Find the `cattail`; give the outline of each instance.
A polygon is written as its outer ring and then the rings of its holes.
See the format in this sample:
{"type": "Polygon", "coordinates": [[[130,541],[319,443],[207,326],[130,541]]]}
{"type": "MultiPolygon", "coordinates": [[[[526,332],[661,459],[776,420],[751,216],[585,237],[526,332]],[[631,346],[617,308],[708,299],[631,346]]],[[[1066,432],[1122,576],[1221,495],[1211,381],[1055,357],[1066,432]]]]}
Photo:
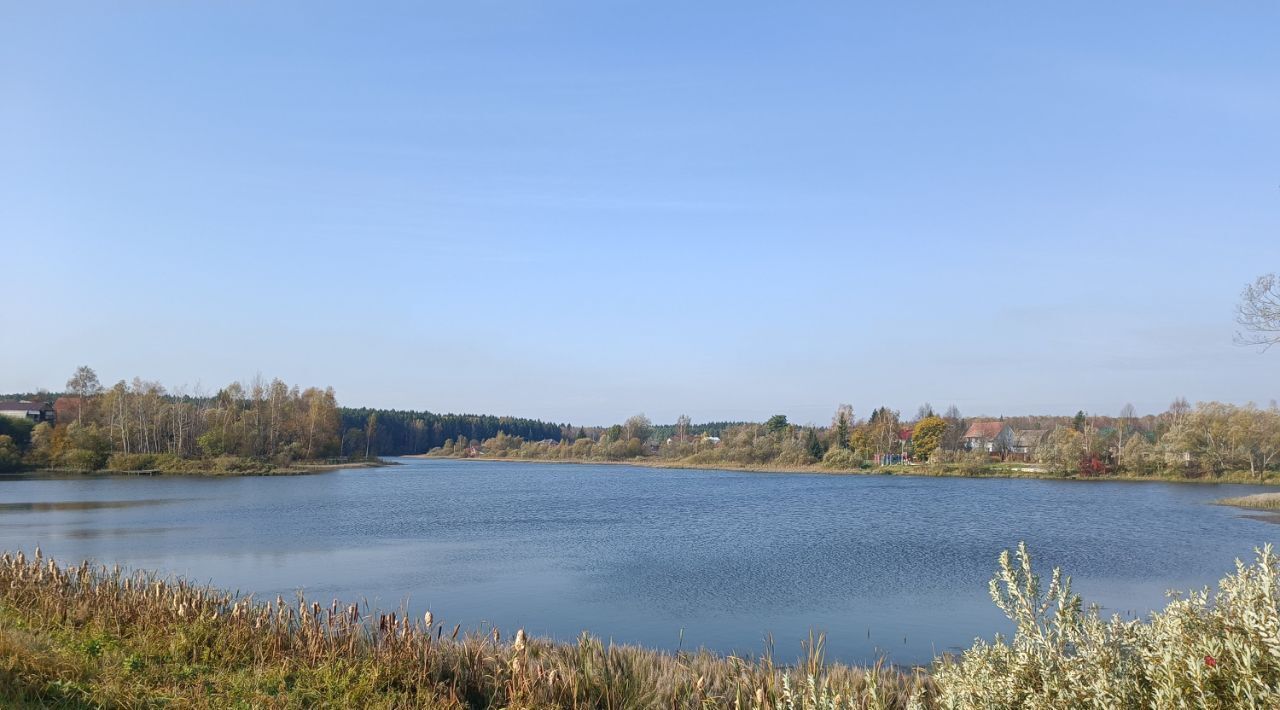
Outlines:
{"type": "Polygon", "coordinates": [[[433,625],[433,621],[434,617],[431,611],[427,611],[424,615],[424,623],[428,631],[433,625]]]}
{"type": "Polygon", "coordinates": [[[512,645],[513,651],[520,653],[526,649],[527,641],[526,631],[521,627],[517,632],[512,645]]]}
{"type": "Polygon", "coordinates": [[[755,700],[757,708],[763,709],[765,706],[766,693],[763,687],[756,689],[755,696],[755,700]]]}
{"type": "Polygon", "coordinates": [[[500,630],[495,626],[492,631],[492,638],[495,644],[500,643],[500,630]]]}

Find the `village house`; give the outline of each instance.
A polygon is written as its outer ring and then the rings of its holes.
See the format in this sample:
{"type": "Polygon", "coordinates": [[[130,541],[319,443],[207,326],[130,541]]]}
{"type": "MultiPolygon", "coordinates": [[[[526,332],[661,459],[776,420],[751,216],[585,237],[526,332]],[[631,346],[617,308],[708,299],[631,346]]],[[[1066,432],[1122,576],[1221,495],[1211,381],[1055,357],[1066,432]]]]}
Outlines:
{"type": "Polygon", "coordinates": [[[1029,461],[1034,459],[1038,449],[1048,435],[1048,429],[1025,429],[1015,431],[1011,453],[1017,454],[1029,461]]]}
{"type": "Polygon", "coordinates": [[[25,419],[35,422],[46,422],[53,423],[56,418],[54,407],[50,402],[15,401],[10,400],[8,401],[0,401],[0,415],[21,419],[25,419]]]}
{"type": "Polygon", "coordinates": [[[1006,453],[1012,450],[1015,442],[1013,430],[1005,423],[1001,421],[973,422],[963,436],[967,450],[983,450],[989,453],[1006,453]]]}

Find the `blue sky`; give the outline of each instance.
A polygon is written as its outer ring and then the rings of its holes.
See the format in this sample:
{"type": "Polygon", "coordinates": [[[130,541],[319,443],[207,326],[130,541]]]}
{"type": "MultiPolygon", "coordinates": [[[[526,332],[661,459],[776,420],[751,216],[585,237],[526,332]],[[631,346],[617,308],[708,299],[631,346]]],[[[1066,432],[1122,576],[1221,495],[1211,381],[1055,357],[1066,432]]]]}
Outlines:
{"type": "Polygon", "coordinates": [[[1078,3],[886,4],[649,2],[278,3],[0,3],[0,262],[12,284],[3,313],[0,391],[59,388],[77,364],[91,364],[107,382],[138,376],[205,390],[258,373],[304,384],[333,384],[343,404],[516,414],[580,423],[609,423],[640,411],[657,420],[761,419],[779,411],[798,421],[824,422],[841,401],[863,416],[880,404],[911,412],[923,401],[973,414],[1116,412],[1128,401],[1144,412],[1163,410],[1174,397],[1265,403],[1280,396],[1280,355],[1232,346],[1234,300],[1247,281],[1280,268],[1280,7],[1272,3],[1078,3]]]}

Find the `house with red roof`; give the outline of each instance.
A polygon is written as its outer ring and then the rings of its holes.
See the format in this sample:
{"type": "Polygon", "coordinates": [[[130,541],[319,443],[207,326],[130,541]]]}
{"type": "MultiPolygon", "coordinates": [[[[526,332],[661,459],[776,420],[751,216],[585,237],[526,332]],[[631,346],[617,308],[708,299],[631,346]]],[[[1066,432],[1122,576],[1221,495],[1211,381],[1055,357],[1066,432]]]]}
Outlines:
{"type": "Polygon", "coordinates": [[[990,453],[1005,453],[1011,450],[1015,443],[1013,430],[1004,421],[980,421],[971,423],[963,438],[967,449],[972,450],[984,450],[990,453]]]}

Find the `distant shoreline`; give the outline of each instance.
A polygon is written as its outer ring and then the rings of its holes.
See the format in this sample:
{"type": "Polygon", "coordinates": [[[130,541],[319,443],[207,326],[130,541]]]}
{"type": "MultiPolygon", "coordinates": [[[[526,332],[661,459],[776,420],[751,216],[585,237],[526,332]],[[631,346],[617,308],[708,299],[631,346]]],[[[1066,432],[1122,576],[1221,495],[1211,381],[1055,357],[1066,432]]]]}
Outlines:
{"type": "Polygon", "coordinates": [[[401,458],[436,460],[545,464],[608,465],[680,470],[697,470],[789,474],[801,473],[840,476],[905,476],[923,478],[957,478],[1024,479],[1065,481],[1100,482],[1110,481],[1144,483],[1226,484],[1272,486],[1280,486],[1280,478],[1269,478],[1260,481],[1254,476],[1231,473],[1215,478],[1205,477],[1199,478],[1121,475],[1082,476],[1077,474],[1063,475],[1024,469],[993,468],[976,473],[934,468],[923,465],[894,465],[871,469],[829,469],[819,465],[793,466],[732,464],[728,463],[706,464],[675,461],[656,461],[641,459],[619,461],[568,459],[542,459],[484,456],[469,457],[435,456],[428,454],[410,454],[401,458]]]}
{"type": "Polygon", "coordinates": [[[242,471],[193,470],[180,470],[174,471],[157,469],[128,471],[103,469],[91,470],[63,468],[40,468],[0,473],[0,480],[7,478],[50,478],[91,476],[96,477],[239,477],[302,476],[332,472],[337,470],[359,468],[375,468],[398,465],[396,462],[383,460],[328,464],[292,464],[288,466],[276,468],[265,468],[242,471]]]}

